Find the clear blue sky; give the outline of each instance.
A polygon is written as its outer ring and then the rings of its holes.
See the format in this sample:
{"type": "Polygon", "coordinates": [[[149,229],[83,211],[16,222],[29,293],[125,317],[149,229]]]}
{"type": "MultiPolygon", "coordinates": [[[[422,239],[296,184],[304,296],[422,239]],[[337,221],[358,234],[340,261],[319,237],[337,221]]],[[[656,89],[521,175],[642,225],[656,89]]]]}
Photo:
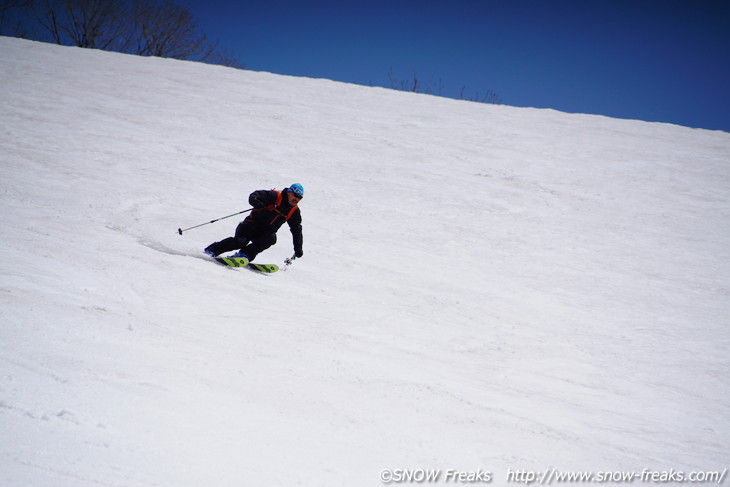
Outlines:
{"type": "Polygon", "coordinates": [[[235,54],[250,70],[328,79],[366,85],[391,87],[390,72],[401,81],[412,80],[414,71],[422,84],[443,85],[443,96],[459,97],[463,87],[467,97],[494,91],[505,105],[550,108],[568,112],[600,114],[615,117],[674,123],[691,127],[730,131],[730,0],[384,0],[355,1],[283,0],[220,0],[190,1],[186,2],[207,36],[235,54]]]}

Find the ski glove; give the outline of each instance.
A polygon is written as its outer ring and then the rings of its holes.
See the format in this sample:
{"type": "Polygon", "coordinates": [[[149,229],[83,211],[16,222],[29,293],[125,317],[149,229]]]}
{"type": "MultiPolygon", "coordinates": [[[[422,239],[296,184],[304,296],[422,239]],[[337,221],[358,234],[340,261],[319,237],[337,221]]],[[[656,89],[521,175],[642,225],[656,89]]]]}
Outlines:
{"type": "Polygon", "coordinates": [[[303,255],[303,250],[299,249],[301,250],[295,250],[295,255],[297,258],[301,258],[303,255]]]}
{"type": "Polygon", "coordinates": [[[258,196],[252,195],[249,200],[249,202],[252,206],[253,208],[258,209],[262,208],[266,205],[260,200],[258,196]]]}

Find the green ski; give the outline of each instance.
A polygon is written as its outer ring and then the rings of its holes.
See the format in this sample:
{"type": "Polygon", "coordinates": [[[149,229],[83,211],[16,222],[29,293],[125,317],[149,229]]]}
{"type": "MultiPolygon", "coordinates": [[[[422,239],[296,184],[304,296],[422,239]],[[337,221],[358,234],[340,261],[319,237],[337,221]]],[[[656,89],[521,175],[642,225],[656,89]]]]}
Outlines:
{"type": "Polygon", "coordinates": [[[246,267],[249,263],[248,259],[243,257],[216,257],[215,260],[220,263],[232,267],[246,267]]]}
{"type": "Polygon", "coordinates": [[[253,271],[264,273],[274,273],[278,271],[279,267],[273,264],[265,264],[249,263],[247,268],[253,271]]]}
{"type": "Polygon", "coordinates": [[[215,259],[218,263],[235,268],[245,267],[253,271],[268,274],[277,272],[280,268],[276,265],[272,264],[264,264],[250,263],[245,257],[216,257],[215,259]]]}

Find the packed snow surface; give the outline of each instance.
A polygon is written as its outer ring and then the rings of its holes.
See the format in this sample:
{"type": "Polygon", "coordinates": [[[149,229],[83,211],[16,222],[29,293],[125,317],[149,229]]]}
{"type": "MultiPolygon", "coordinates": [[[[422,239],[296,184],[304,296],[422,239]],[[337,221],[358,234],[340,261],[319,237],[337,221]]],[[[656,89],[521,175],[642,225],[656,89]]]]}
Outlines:
{"type": "MultiPolygon", "coordinates": [[[[730,134],[671,125],[475,103],[369,87],[0,38],[0,486],[379,486],[383,469],[489,472],[493,486],[516,480],[515,471],[698,471],[730,468],[730,134]],[[200,255],[204,246],[233,234],[239,216],[178,234],[178,230],[246,209],[250,191],[284,186],[303,183],[304,257],[273,276],[222,267],[200,255]]],[[[280,264],[294,252],[287,226],[256,262],[280,264]]]]}

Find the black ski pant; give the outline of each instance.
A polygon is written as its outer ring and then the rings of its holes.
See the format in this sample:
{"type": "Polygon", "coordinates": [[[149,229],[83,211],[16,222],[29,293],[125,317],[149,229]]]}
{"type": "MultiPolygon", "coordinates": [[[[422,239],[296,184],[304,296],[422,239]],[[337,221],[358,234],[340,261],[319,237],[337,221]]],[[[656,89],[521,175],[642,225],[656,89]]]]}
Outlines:
{"type": "Polygon", "coordinates": [[[277,240],[276,233],[267,228],[261,228],[250,222],[245,220],[237,226],[234,237],[230,237],[210,245],[205,250],[211,252],[217,256],[223,253],[236,250],[240,250],[248,256],[249,261],[253,261],[257,255],[275,244],[277,240]]]}

